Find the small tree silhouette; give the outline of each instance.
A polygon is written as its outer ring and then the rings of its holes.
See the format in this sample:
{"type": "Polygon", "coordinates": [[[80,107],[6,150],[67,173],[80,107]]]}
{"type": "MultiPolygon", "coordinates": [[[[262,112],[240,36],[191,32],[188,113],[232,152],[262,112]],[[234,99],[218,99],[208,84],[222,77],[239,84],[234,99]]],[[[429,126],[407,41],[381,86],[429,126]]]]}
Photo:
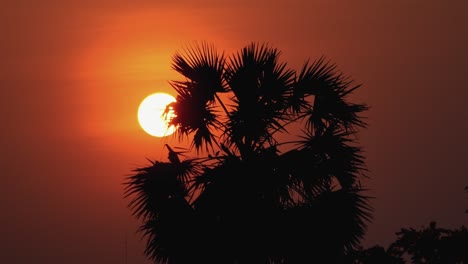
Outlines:
{"type": "MultiPolygon", "coordinates": [[[[345,263],[354,264],[371,264],[375,263],[390,264],[410,263],[404,260],[407,259],[414,264],[427,263],[440,264],[438,263],[449,264],[459,264],[468,263],[468,230],[463,224],[460,228],[450,229],[437,227],[437,223],[433,221],[426,227],[422,226],[419,230],[412,228],[403,228],[398,232],[396,232],[397,237],[396,241],[390,244],[387,249],[378,245],[365,249],[360,247],[347,251],[345,263]]],[[[468,191],[468,185],[464,190],[468,191]]]]}
{"type": "Polygon", "coordinates": [[[437,227],[435,222],[431,222],[428,227],[424,227],[419,230],[412,228],[407,229],[403,228],[398,232],[396,233],[398,237],[396,241],[389,246],[389,250],[397,255],[402,256],[406,253],[411,256],[411,263],[444,263],[449,264],[466,263],[468,260],[468,232],[466,227],[462,226],[458,229],[451,230],[437,227]]]}
{"type": "Polygon", "coordinates": [[[176,113],[171,122],[177,127],[176,135],[181,140],[191,140],[191,148],[195,149],[200,156],[181,160],[178,152],[168,146],[169,162],[153,161],[146,167],[138,168],[127,178],[125,189],[126,197],[132,197],[129,204],[133,214],[144,222],[140,230],[147,241],[145,253],[152,260],[163,263],[309,263],[313,260],[327,259],[328,264],[342,261],[346,252],[356,247],[363,236],[372,211],[359,180],[365,176],[366,169],[360,147],[356,143],[356,133],[366,125],[359,114],[367,109],[367,105],[348,102],[347,96],[360,87],[337,71],[336,65],[331,64],[322,57],[312,63],[307,61],[299,71],[289,69],[285,63],[279,61],[279,51],[264,44],[252,43],[228,58],[212,46],[204,43],[174,54],[172,67],[185,78],[170,83],[177,93],[176,101],[167,107],[176,113]],[[283,139],[285,134],[289,134],[288,142],[283,139]]]}
{"type": "Polygon", "coordinates": [[[347,260],[342,263],[351,264],[405,264],[404,260],[402,256],[401,252],[393,252],[389,249],[386,250],[383,246],[376,245],[366,249],[361,248],[347,252],[347,260]]]}

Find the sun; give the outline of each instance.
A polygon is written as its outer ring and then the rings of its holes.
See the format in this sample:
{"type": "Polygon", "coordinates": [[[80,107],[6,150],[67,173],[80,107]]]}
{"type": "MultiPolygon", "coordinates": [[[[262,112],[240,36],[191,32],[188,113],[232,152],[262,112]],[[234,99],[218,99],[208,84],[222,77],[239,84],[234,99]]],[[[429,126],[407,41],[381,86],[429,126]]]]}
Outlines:
{"type": "Polygon", "coordinates": [[[169,118],[173,117],[173,112],[168,114],[168,118],[164,118],[163,115],[165,109],[168,104],[176,101],[174,97],[168,94],[164,93],[154,93],[144,98],[140,105],[138,109],[138,120],[140,125],[145,132],[153,136],[158,137],[162,137],[170,135],[175,132],[175,127],[168,125],[169,118]]]}

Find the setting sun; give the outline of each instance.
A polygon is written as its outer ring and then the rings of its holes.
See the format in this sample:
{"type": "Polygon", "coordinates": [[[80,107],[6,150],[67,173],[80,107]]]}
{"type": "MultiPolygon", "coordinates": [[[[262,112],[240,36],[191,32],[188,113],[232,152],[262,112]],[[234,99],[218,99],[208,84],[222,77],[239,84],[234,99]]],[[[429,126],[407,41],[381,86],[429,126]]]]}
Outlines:
{"type": "MultiPolygon", "coordinates": [[[[169,94],[163,93],[155,93],[146,97],[141,103],[138,110],[138,120],[140,125],[144,131],[153,136],[158,137],[162,137],[170,135],[175,131],[175,126],[168,126],[168,119],[163,117],[164,110],[169,103],[175,102],[175,98],[169,94]]],[[[170,118],[173,113],[169,113],[168,117],[170,118]]]]}

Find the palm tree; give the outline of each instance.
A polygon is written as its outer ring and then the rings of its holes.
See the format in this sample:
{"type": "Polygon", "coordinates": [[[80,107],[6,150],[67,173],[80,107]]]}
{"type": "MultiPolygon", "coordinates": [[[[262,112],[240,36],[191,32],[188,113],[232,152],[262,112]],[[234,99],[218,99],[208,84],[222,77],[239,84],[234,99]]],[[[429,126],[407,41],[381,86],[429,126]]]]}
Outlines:
{"type": "Polygon", "coordinates": [[[359,180],[365,176],[366,168],[361,148],[357,145],[356,136],[359,129],[366,126],[361,113],[369,108],[365,104],[349,103],[347,96],[360,87],[337,70],[336,66],[323,57],[313,62],[307,61],[298,72],[279,60],[280,51],[265,44],[252,43],[229,57],[219,52],[211,45],[204,43],[187,48],[173,56],[173,68],[185,78],[170,83],[177,93],[176,101],[167,107],[176,113],[170,122],[178,128],[175,134],[179,141],[189,140],[198,157],[184,159],[174,158],[178,153],[169,148],[169,162],[153,161],[146,167],[135,169],[133,174],[127,178],[125,189],[126,197],[132,197],[129,204],[132,213],[144,223],[140,230],[147,239],[145,254],[157,263],[308,263],[313,260],[327,259],[329,263],[339,262],[349,250],[357,247],[371,218],[372,211],[359,180]]]}

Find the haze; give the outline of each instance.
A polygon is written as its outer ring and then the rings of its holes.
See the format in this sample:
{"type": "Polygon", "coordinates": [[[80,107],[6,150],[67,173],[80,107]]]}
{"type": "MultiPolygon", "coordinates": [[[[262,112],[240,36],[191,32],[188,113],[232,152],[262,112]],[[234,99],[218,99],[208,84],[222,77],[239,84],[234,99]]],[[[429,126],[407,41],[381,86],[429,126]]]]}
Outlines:
{"type": "Polygon", "coordinates": [[[1,150],[0,221],[0,262],[5,263],[126,263],[149,263],[143,255],[143,243],[135,232],[139,224],[132,217],[123,198],[123,178],[137,166],[146,165],[146,158],[165,160],[166,154],[162,144],[178,145],[176,140],[150,137],[139,127],[136,115],[138,105],[145,96],[157,91],[173,93],[167,82],[179,78],[171,68],[171,55],[193,41],[208,41],[230,54],[252,41],[267,42],[282,51],[282,58],[292,67],[299,67],[307,59],[325,55],[338,65],[339,69],[363,85],[353,98],[372,107],[367,113],[369,128],[361,133],[360,143],[364,146],[370,179],[364,182],[373,197],[374,221],[369,227],[364,245],[386,245],[395,239],[394,233],[402,227],[427,225],[432,219],[448,229],[467,223],[468,196],[463,189],[467,184],[468,158],[468,111],[466,107],[468,96],[468,32],[465,1],[382,0],[338,1],[206,1],[174,1],[170,4],[154,1],[8,1],[2,1],[1,16],[0,67],[1,150]]]}

